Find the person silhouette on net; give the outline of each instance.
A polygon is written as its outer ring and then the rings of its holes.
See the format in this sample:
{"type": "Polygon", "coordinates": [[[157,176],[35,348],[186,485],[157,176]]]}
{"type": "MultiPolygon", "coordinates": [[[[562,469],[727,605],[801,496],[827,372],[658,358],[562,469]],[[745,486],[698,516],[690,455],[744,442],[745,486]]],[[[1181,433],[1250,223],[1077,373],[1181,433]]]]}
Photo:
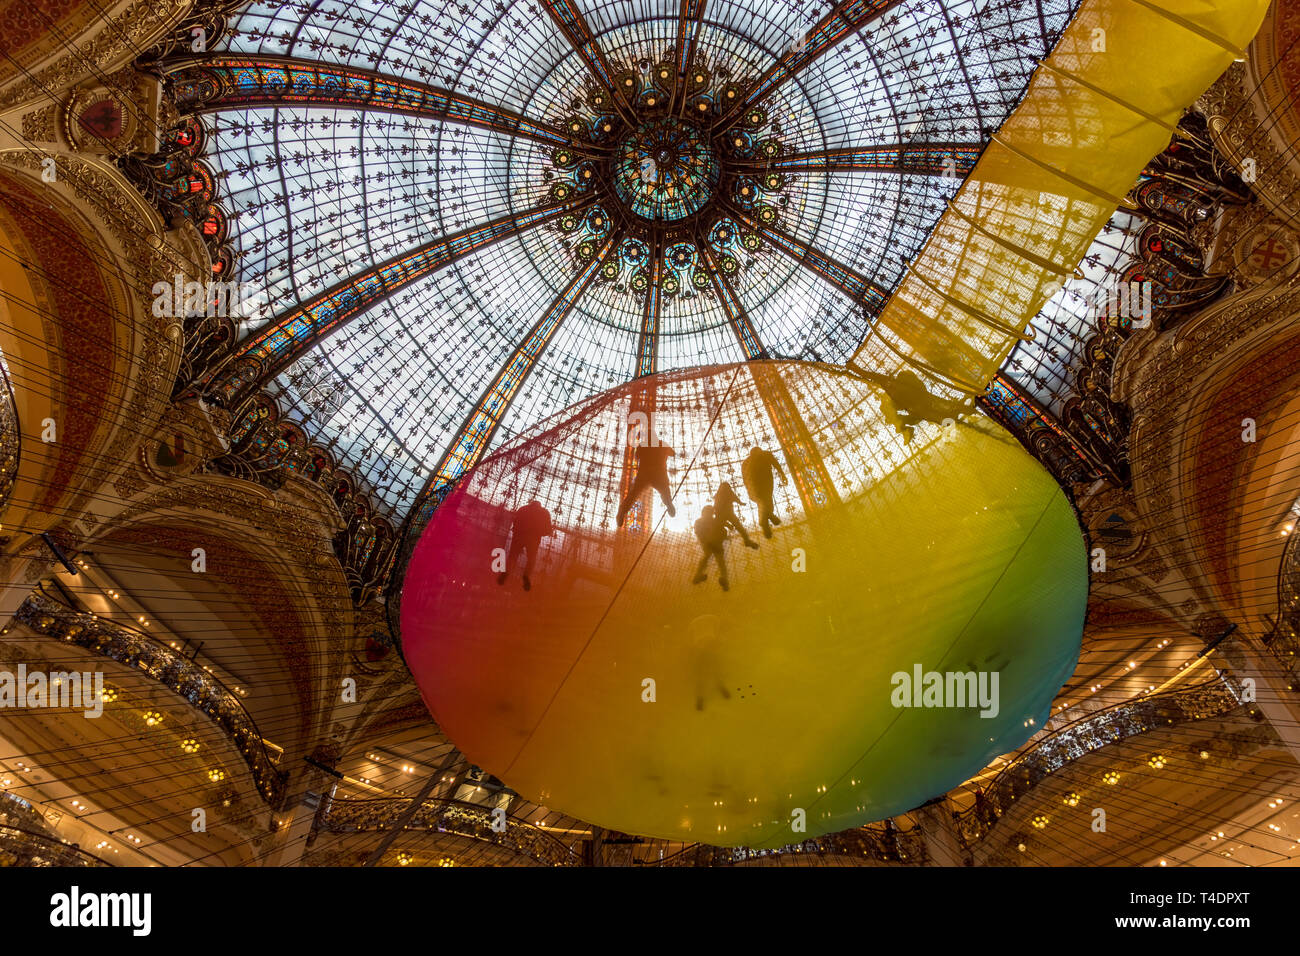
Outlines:
{"type": "Polygon", "coordinates": [[[735,506],[742,503],[728,482],[722,482],[715,493],[713,501],[716,516],[724,526],[734,529],[741,537],[746,546],[754,549],[758,548],[758,544],[749,537],[747,532],[735,510],[735,506]]]}
{"type": "Polygon", "coordinates": [[[510,548],[507,556],[506,569],[498,574],[498,584],[505,584],[510,567],[518,567],[521,553],[526,557],[526,564],[521,573],[523,590],[531,590],[530,572],[535,569],[541,538],[555,535],[550,512],[535,499],[514,512],[510,548]]]}
{"type": "Polygon", "coordinates": [[[869,372],[859,369],[858,372],[864,379],[880,386],[882,390],[881,407],[884,418],[904,440],[904,445],[910,445],[915,435],[916,426],[925,421],[942,425],[949,420],[955,422],[973,409],[970,401],[943,399],[932,394],[919,377],[909,369],[904,369],[892,376],[869,372]]]}
{"type": "Polygon", "coordinates": [[[752,447],[742,466],[742,477],[749,497],[758,506],[759,516],[759,525],[765,537],[772,538],[771,525],[781,525],[780,519],[774,514],[773,493],[774,485],[773,474],[779,477],[782,485],[787,484],[787,479],[775,455],[757,447],[752,447]]]}
{"type": "Polygon", "coordinates": [[[696,584],[701,583],[707,579],[706,569],[710,558],[716,559],[719,569],[719,584],[724,591],[730,590],[723,546],[727,536],[726,525],[719,519],[713,506],[704,506],[701,516],[694,524],[695,534],[704,552],[698,565],[696,574],[691,582],[696,584]]]}
{"type": "Polygon", "coordinates": [[[636,473],[631,487],[619,507],[617,517],[617,526],[622,528],[628,512],[639,497],[648,487],[657,490],[669,516],[675,515],[675,508],[672,502],[671,488],[667,471],[668,458],[675,456],[675,451],[664,443],[637,446],[634,453],[636,464],[636,473]]]}

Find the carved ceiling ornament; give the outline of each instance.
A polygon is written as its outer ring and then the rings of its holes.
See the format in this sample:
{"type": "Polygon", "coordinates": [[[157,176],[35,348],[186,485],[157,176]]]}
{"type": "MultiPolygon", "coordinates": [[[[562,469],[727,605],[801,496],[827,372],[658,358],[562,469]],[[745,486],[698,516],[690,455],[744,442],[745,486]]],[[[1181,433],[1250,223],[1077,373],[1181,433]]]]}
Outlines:
{"type": "Polygon", "coordinates": [[[21,121],[22,136],[26,140],[34,142],[54,143],[58,141],[58,129],[59,109],[58,105],[48,105],[24,114],[21,121]]]}
{"type": "Polygon", "coordinates": [[[1250,284],[1288,279],[1300,271],[1300,239],[1293,230],[1287,228],[1276,220],[1270,219],[1252,229],[1234,245],[1233,254],[1237,265],[1236,274],[1250,284]]]}
{"type": "Polygon", "coordinates": [[[1300,176],[1300,164],[1295,155],[1293,143],[1300,142],[1300,98],[1296,97],[1300,89],[1300,5],[1291,0],[1274,0],[1249,48],[1245,72],[1248,88],[1254,91],[1257,112],[1267,118],[1269,128],[1281,154],[1289,160],[1292,172],[1300,176]]]}
{"type": "Polygon", "coordinates": [[[153,152],[158,148],[161,125],[161,83],[155,78],[127,68],[99,83],[88,84],[72,92],[65,101],[59,117],[62,136],[73,150],[94,154],[118,156],[134,152],[153,152]]]}

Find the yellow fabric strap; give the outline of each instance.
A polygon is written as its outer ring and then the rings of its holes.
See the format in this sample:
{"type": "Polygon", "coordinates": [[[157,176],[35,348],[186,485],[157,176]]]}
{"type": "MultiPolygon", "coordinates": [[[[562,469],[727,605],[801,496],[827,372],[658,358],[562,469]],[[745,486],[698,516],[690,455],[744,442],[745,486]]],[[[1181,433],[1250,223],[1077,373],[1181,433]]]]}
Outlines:
{"type": "Polygon", "coordinates": [[[913,274],[916,279],[946,301],[987,325],[989,327],[1024,340],[1033,340],[1036,332],[1031,328],[1025,331],[1019,330],[943,292],[932,285],[922,276],[918,274],[913,274]]]}
{"type": "Polygon", "coordinates": [[[1019,339],[1025,327],[1078,263],[1152,157],[1165,149],[1181,115],[1242,53],[1261,24],[1270,0],[1084,0],[1057,45],[1035,72],[1024,98],[988,144],[859,347],[859,355],[879,338],[883,346],[872,351],[885,375],[908,366],[929,372],[937,389],[970,390],[970,381],[989,382],[1019,339]]]}
{"type": "Polygon", "coordinates": [[[1100,199],[1115,207],[1120,206],[1123,202],[1123,198],[1111,194],[1061,170],[1028,152],[1017,147],[1011,143],[999,138],[998,134],[994,134],[991,138],[993,142],[1014,153],[1027,161],[1052,174],[1061,178],[1067,183],[1100,199]]]}
{"type": "Polygon", "coordinates": [[[1120,105],[1151,123],[1164,127],[1172,134],[1178,134],[1178,127],[1126,101],[1122,100],[1092,83],[1066,70],[1052,64],[1050,59],[1045,59],[1040,62],[1040,67],[1083,87],[1120,105]]]}
{"type": "Polygon", "coordinates": [[[1187,30],[1215,44],[1232,55],[1235,60],[1246,60],[1245,52],[1215,33],[1148,0],[1131,0],[1140,5],[1177,24],[1187,30]]]}

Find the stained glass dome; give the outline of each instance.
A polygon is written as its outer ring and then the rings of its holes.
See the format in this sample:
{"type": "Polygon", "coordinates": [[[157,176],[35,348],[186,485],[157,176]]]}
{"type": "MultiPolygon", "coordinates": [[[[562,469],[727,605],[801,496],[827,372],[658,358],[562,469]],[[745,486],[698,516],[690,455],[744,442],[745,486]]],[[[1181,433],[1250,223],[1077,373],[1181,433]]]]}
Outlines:
{"type": "Polygon", "coordinates": [[[834,5],[797,0],[712,0],[473,2],[329,0],[315,4],[253,3],[237,16],[222,46],[172,80],[208,116],[213,167],[228,191],[241,279],[263,288],[262,306],[241,331],[266,360],[272,391],[400,514],[434,474],[453,474],[540,419],[590,395],[651,372],[762,357],[842,361],[851,356],[981,151],[1021,98],[1037,60],[1049,52],[1075,7],[1072,0],[852,0],[834,5]]]}

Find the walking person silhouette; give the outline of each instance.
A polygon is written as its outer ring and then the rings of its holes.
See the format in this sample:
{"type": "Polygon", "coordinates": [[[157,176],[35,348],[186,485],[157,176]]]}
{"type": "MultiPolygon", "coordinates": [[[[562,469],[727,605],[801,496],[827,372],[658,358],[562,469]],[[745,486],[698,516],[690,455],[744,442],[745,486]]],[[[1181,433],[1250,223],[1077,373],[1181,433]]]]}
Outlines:
{"type": "Polygon", "coordinates": [[[515,512],[513,518],[511,542],[506,561],[506,569],[498,574],[498,585],[504,585],[511,567],[518,567],[521,553],[526,557],[526,564],[521,573],[523,590],[531,590],[530,572],[535,570],[541,539],[556,533],[548,510],[535,499],[515,512]]]}
{"type": "Polygon", "coordinates": [[[676,514],[667,470],[668,458],[675,456],[675,451],[666,444],[637,445],[634,454],[636,465],[635,477],[627,495],[620,504],[617,515],[617,526],[622,528],[628,512],[639,497],[648,488],[654,488],[659,494],[670,517],[676,514]]]}
{"type": "Polygon", "coordinates": [[[725,528],[732,528],[739,534],[747,547],[757,549],[759,545],[751,539],[735,510],[735,506],[742,503],[729,483],[724,481],[719,486],[713,498],[715,514],[725,528]]]}
{"type": "Polygon", "coordinates": [[[780,519],[775,515],[773,502],[774,474],[779,477],[782,485],[787,484],[787,479],[775,455],[755,446],[751,448],[749,453],[742,465],[742,478],[748,494],[758,507],[759,515],[759,525],[765,537],[772,538],[771,525],[781,525],[780,519]]]}
{"type": "Polygon", "coordinates": [[[704,506],[701,516],[694,524],[695,534],[704,552],[700,560],[692,583],[701,583],[707,579],[707,566],[710,559],[716,559],[719,570],[719,584],[724,591],[729,590],[729,581],[723,548],[727,535],[726,525],[719,519],[713,506],[704,506]]]}

